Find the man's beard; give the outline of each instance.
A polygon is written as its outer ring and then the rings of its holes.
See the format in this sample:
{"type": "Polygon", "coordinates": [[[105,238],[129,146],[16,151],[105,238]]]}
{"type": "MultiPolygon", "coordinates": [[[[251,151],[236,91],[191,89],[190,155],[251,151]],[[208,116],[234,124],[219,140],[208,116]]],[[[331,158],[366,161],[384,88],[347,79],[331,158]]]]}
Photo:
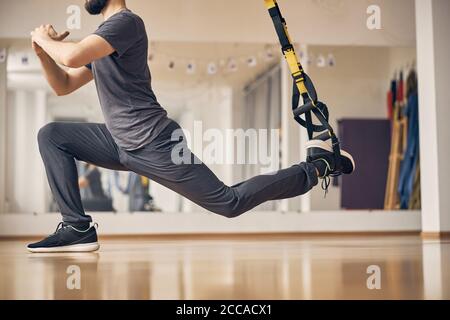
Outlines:
{"type": "Polygon", "coordinates": [[[87,0],[85,3],[85,8],[89,14],[93,15],[97,15],[100,14],[105,7],[108,1],[109,0],[87,0]]]}

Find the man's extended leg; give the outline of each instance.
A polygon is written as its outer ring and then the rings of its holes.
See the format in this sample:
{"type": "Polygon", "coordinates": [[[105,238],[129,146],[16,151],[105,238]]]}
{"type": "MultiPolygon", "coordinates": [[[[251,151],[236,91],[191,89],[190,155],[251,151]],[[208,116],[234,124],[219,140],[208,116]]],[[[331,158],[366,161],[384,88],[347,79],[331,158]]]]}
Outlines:
{"type": "MultiPolygon", "coordinates": [[[[315,165],[308,163],[303,163],[284,170],[279,171],[272,175],[263,175],[257,176],[232,187],[227,186],[204,164],[176,164],[173,160],[172,150],[179,143],[171,141],[171,134],[173,130],[178,130],[179,126],[174,122],[151,144],[139,150],[128,152],[124,151],[122,158],[124,164],[131,170],[139,174],[144,175],[178,193],[210,211],[230,218],[238,216],[264,202],[295,197],[307,193],[318,183],[318,176],[315,165]]],[[[189,149],[185,146],[182,150],[189,153],[189,149]]]]}
{"type": "Polygon", "coordinates": [[[50,187],[54,197],[60,208],[64,223],[70,225],[83,228],[88,225],[92,220],[90,216],[86,215],[82,205],[78,183],[78,176],[75,159],[87,162],[102,167],[115,170],[127,170],[120,162],[118,148],[110,134],[104,125],[100,124],[78,123],[60,123],[56,122],[45,125],[39,132],[38,136],[39,148],[45,167],[50,187]]]}

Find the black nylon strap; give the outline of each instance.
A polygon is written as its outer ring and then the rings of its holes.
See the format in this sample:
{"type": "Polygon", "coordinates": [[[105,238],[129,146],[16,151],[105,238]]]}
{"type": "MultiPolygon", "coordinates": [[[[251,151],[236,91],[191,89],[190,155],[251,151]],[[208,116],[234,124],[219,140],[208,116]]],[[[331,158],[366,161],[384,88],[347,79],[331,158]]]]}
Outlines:
{"type": "Polygon", "coordinates": [[[276,31],[278,35],[281,45],[283,50],[286,50],[292,47],[292,45],[289,40],[285,32],[285,28],[283,22],[280,17],[276,16],[278,17],[274,17],[274,22],[276,26],[276,31]]]}
{"type": "MultiPolygon", "coordinates": [[[[340,143],[333,129],[329,123],[329,114],[327,106],[319,101],[313,83],[306,73],[304,73],[301,64],[298,63],[300,70],[299,74],[293,74],[294,86],[292,100],[292,109],[294,114],[294,118],[297,123],[306,128],[310,140],[314,139],[314,133],[328,131],[317,136],[324,141],[331,139],[336,165],[333,169],[337,171],[336,175],[340,175],[341,162],[340,143]],[[305,85],[307,93],[302,94],[302,99],[305,106],[302,108],[299,104],[301,95],[298,87],[296,81],[302,81],[305,85]],[[312,122],[312,114],[319,120],[321,124],[317,125],[312,122]],[[313,109],[309,103],[312,103],[313,109]],[[304,114],[304,118],[300,117],[304,114]]],[[[282,48],[283,54],[287,54],[288,50],[294,51],[294,47],[289,38],[286,27],[286,23],[283,17],[280,8],[275,1],[275,6],[269,9],[269,13],[271,17],[282,48]]]]}
{"type": "MultiPolygon", "coordinates": [[[[308,132],[309,139],[313,139],[313,132],[322,132],[328,129],[329,126],[328,121],[328,111],[327,107],[319,102],[319,106],[323,105],[325,109],[321,112],[325,114],[325,124],[321,120],[322,125],[315,125],[312,121],[311,112],[305,113],[305,119],[303,119],[299,116],[294,115],[294,119],[302,126],[306,128],[308,132]]],[[[292,110],[295,111],[299,107],[300,97],[301,96],[295,83],[293,87],[292,106],[292,110]]],[[[304,96],[306,97],[301,97],[306,104],[306,101],[310,101],[308,96],[304,96]]],[[[317,108],[312,108],[313,112],[317,108]]]]}

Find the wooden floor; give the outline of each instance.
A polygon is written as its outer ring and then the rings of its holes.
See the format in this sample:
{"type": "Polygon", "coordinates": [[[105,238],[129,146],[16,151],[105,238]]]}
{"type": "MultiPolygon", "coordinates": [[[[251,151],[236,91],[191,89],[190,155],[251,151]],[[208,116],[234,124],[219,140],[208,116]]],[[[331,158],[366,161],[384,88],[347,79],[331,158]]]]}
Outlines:
{"type": "MultiPolygon", "coordinates": [[[[157,239],[127,239],[105,240],[101,242],[101,249],[98,253],[84,254],[30,254],[25,251],[25,241],[0,241],[0,299],[450,299],[450,241],[423,241],[417,236],[364,237],[360,236],[330,237],[272,237],[264,238],[232,238],[216,240],[177,239],[172,241],[157,239]],[[367,281],[370,276],[367,272],[368,266],[379,266],[381,273],[381,290],[368,290],[367,281]],[[76,283],[79,278],[80,289],[71,289],[76,283]]],[[[375,284],[372,277],[368,283],[375,284]]]]}

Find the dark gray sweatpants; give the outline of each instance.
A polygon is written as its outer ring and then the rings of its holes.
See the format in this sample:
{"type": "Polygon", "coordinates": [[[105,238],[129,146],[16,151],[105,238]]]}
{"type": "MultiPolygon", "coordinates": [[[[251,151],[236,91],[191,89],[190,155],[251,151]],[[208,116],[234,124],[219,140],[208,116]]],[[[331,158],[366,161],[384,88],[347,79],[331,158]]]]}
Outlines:
{"type": "Polygon", "coordinates": [[[126,151],[118,147],[104,124],[74,123],[51,123],[43,127],[38,134],[39,149],[45,166],[48,179],[53,195],[60,208],[65,223],[73,225],[85,224],[92,221],[91,217],[85,214],[80,197],[75,159],[113,170],[132,171],[148,178],[178,193],[204,208],[217,214],[230,218],[236,217],[264,202],[295,197],[310,191],[318,182],[315,166],[303,163],[270,175],[260,175],[231,187],[226,185],[204,164],[174,164],[171,156],[174,146],[179,147],[179,142],[171,140],[172,132],[181,128],[174,120],[156,139],[143,148],[133,151],[126,151]]]}

